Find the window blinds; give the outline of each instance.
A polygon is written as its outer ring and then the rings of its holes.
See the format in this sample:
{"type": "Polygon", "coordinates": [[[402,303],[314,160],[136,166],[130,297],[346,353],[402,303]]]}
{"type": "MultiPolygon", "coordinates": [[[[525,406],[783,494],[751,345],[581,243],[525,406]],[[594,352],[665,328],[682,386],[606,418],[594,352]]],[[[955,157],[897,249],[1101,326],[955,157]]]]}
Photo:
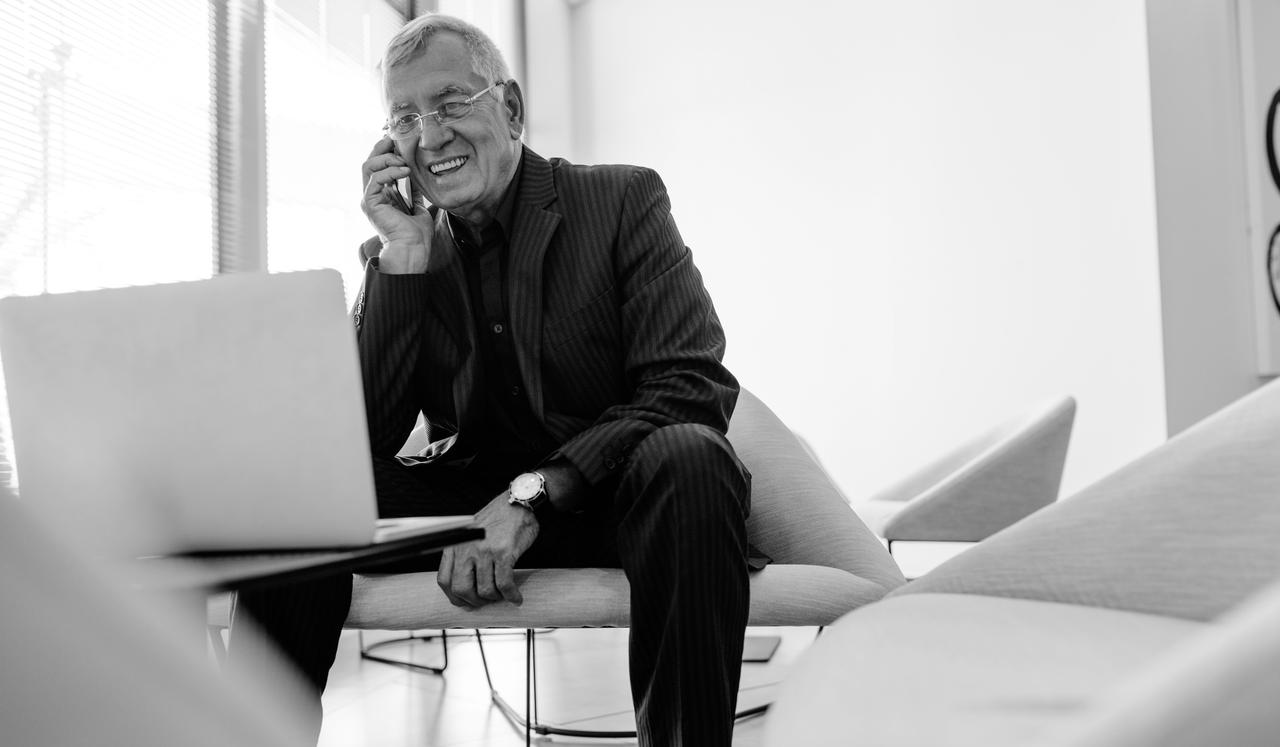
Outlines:
{"type": "Polygon", "coordinates": [[[0,9],[0,295],[61,291],[193,278],[209,274],[211,243],[210,136],[207,7],[202,3],[158,3],[136,0],[113,3],[79,3],[66,0],[8,0],[0,9]]]}
{"type": "MultiPolygon", "coordinates": [[[[212,243],[210,160],[210,90],[207,5],[197,2],[164,3],[136,0],[86,4],[69,0],[6,0],[0,4],[0,295],[41,293],[199,278],[210,274],[212,243]]],[[[15,485],[6,401],[0,381],[0,483],[15,485]]],[[[89,444],[68,444],[68,450],[93,447],[89,444]]]]}

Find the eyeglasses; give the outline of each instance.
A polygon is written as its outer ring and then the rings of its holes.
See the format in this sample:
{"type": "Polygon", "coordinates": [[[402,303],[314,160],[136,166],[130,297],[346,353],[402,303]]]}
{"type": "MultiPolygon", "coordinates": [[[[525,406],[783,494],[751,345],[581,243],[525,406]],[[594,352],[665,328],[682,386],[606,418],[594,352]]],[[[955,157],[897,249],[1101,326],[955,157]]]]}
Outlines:
{"type": "Polygon", "coordinates": [[[417,138],[421,132],[423,119],[431,117],[441,126],[453,124],[467,117],[473,112],[475,103],[480,97],[499,86],[505,85],[506,81],[498,81],[464,100],[447,102],[439,106],[436,110],[422,114],[414,113],[405,115],[387,123],[382,127],[382,132],[395,140],[404,140],[417,138]]]}

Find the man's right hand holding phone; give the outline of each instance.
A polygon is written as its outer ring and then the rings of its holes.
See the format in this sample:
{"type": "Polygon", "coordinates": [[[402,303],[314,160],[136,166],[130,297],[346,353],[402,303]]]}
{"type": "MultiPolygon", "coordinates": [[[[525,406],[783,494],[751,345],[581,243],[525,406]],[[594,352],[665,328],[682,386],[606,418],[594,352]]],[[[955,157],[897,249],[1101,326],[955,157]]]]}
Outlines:
{"type": "Polygon", "coordinates": [[[425,209],[406,205],[397,190],[396,181],[410,177],[410,166],[397,154],[392,139],[384,137],[374,148],[362,167],[364,190],[361,208],[382,240],[383,246],[379,257],[378,270],[390,274],[425,273],[430,254],[434,232],[434,220],[425,209]]]}

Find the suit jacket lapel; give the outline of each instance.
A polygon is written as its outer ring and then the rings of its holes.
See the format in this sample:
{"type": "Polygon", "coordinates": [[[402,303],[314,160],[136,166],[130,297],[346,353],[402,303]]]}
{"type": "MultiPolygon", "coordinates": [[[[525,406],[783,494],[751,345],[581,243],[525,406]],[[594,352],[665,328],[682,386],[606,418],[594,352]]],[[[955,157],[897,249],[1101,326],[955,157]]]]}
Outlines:
{"type": "Polygon", "coordinates": [[[524,147],[521,178],[509,250],[509,292],[510,322],[524,385],[534,416],[540,421],[544,419],[544,405],[541,370],[543,287],[543,265],[546,251],[561,218],[559,214],[545,208],[557,199],[550,162],[524,147]]]}

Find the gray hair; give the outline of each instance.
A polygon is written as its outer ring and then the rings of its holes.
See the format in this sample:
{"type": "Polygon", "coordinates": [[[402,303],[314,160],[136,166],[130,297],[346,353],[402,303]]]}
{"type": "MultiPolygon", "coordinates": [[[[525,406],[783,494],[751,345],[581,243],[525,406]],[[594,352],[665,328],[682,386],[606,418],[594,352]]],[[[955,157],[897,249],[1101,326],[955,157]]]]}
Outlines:
{"type": "MultiPolygon", "coordinates": [[[[473,70],[491,84],[500,81],[506,81],[511,78],[509,69],[501,53],[490,37],[473,24],[452,16],[436,13],[427,13],[406,24],[389,42],[380,65],[385,84],[386,76],[391,68],[409,61],[425,51],[431,36],[442,31],[456,33],[462,38],[470,53],[473,70]]],[[[495,89],[494,96],[500,95],[495,89]]]]}

